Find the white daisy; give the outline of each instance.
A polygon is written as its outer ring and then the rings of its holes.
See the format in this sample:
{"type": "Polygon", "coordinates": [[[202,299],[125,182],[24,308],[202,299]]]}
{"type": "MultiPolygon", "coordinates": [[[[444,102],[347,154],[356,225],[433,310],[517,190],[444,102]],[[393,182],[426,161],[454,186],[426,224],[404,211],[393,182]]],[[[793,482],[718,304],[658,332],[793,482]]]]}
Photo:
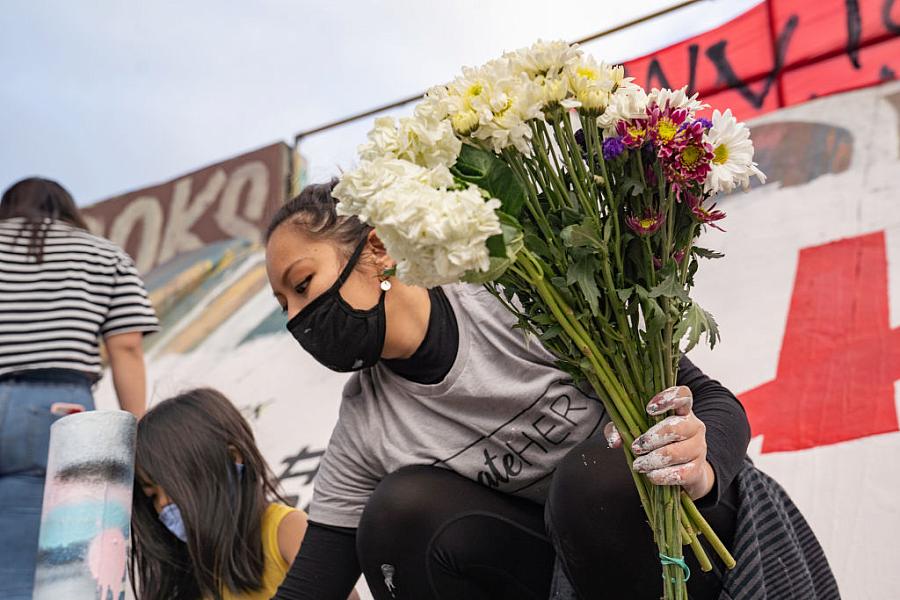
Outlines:
{"type": "Polygon", "coordinates": [[[674,109],[685,108],[692,114],[710,106],[698,100],[698,94],[696,93],[691,96],[687,96],[687,86],[676,90],[672,90],[667,88],[658,89],[654,87],[648,95],[648,102],[657,104],[662,109],[670,108],[674,109]]]}
{"type": "Polygon", "coordinates": [[[728,108],[723,114],[718,109],[713,112],[710,128],[706,135],[706,140],[713,148],[714,157],[711,163],[711,169],[704,184],[704,191],[708,193],[731,192],[738,184],[745,190],[749,188],[751,176],[756,176],[762,184],[766,179],[753,160],[754,149],[749,130],[745,124],[737,121],[728,108]]]}

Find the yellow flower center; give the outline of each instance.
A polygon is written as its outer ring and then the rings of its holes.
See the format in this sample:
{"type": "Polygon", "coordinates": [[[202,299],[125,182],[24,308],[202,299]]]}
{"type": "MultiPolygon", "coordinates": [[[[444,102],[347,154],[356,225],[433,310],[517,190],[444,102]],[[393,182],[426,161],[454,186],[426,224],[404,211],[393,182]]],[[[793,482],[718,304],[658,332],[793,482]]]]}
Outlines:
{"type": "Polygon", "coordinates": [[[671,141],[677,133],[678,129],[674,122],[669,119],[665,118],[660,120],[657,131],[659,139],[665,142],[671,141]]]}
{"type": "Polygon", "coordinates": [[[597,79],[597,73],[592,69],[585,67],[580,67],[576,69],[576,74],[581,78],[593,81],[597,79]]]}
{"type": "Polygon", "coordinates": [[[627,130],[628,135],[634,138],[639,138],[645,136],[645,129],[636,126],[634,127],[629,127],[627,130]]]}
{"type": "Polygon", "coordinates": [[[512,104],[512,99],[508,97],[503,106],[499,109],[492,113],[497,117],[501,117],[511,108],[512,104]]]}
{"type": "Polygon", "coordinates": [[[639,220],[639,223],[642,229],[649,229],[654,226],[656,222],[656,218],[644,218],[639,220]]]}
{"type": "Polygon", "coordinates": [[[729,154],[728,149],[725,144],[721,144],[714,149],[714,153],[713,162],[716,164],[724,164],[728,160],[729,154]]]}
{"type": "Polygon", "coordinates": [[[467,111],[456,113],[451,116],[451,124],[456,132],[461,135],[467,135],[473,131],[478,126],[479,122],[477,114],[470,110],[467,111]]]}
{"type": "Polygon", "coordinates": [[[480,95],[483,91],[483,85],[480,83],[474,83],[466,90],[465,95],[470,98],[480,95]]]}
{"type": "Polygon", "coordinates": [[[700,156],[700,150],[695,146],[689,146],[683,150],[681,156],[681,162],[685,165],[689,166],[695,164],[699,160],[700,156]]]}

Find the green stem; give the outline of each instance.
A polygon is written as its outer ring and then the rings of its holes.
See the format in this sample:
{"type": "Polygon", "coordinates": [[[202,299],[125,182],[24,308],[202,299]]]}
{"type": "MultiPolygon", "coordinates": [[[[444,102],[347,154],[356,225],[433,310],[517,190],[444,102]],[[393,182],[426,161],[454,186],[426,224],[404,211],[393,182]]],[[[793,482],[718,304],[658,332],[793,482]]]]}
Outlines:
{"type": "MultiPolygon", "coordinates": [[[[629,330],[629,326],[625,314],[624,307],[616,292],[616,288],[612,280],[609,262],[605,257],[601,257],[601,272],[608,290],[607,295],[607,299],[613,310],[620,334],[624,340],[627,340],[626,334],[629,330]]],[[[624,372],[626,376],[634,381],[639,381],[640,369],[634,347],[626,342],[623,342],[625,353],[630,370],[624,372]]],[[[644,397],[634,399],[646,400],[644,397]]],[[[639,390],[643,393],[643,389],[639,390]]]]}
{"type": "MultiPolygon", "coordinates": [[[[581,184],[578,170],[576,168],[571,156],[571,152],[565,146],[567,146],[564,134],[558,123],[554,120],[551,124],[562,155],[562,159],[567,167],[569,178],[572,182],[576,196],[587,216],[593,214],[586,194],[581,184]]],[[[565,115],[563,119],[569,118],[565,115]]]]}
{"type": "Polygon", "coordinates": [[[594,139],[590,134],[589,125],[591,121],[595,121],[596,119],[579,113],[579,117],[582,127],[582,131],[585,141],[585,147],[587,158],[586,162],[591,182],[591,188],[595,186],[597,181],[596,177],[595,162],[595,157],[600,149],[594,143],[594,139]]]}
{"type": "Polygon", "coordinates": [[[512,169],[514,173],[525,184],[528,189],[529,193],[526,197],[526,204],[535,222],[541,230],[545,239],[553,239],[553,230],[550,225],[537,197],[536,190],[530,186],[531,182],[528,176],[527,171],[521,161],[520,155],[516,151],[504,152],[505,161],[512,169]]]}
{"type": "Polygon", "coordinates": [[[556,302],[570,319],[570,323],[583,345],[587,349],[586,356],[601,378],[606,381],[613,391],[612,395],[615,401],[625,408],[625,416],[631,416],[637,430],[635,438],[647,429],[647,423],[645,419],[643,409],[637,410],[634,403],[616,377],[613,371],[603,355],[597,348],[571,309],[566,304],[564,300],[552,286],[548,286],[549,292],[553,295],[556,302]]]}
{"type": "Polygon", "coordinates": [[[534,164],[533,160],[523,160],[523,164],[539,187],[546,197],[553,211],[558,211],[564,206],[564,202],[559,198],[555,189],[549,179],[549,175],[545,176],[545,170],[534,164]]]}
{"type": "Polygon", "coordinates": [[[693,501],[686,492],[681,491],[681,503],[695,529],[706,538],[709,544],[724,563],[727,569],[733,569],[736,563],[733,557],[699,511],[693,501]]]}
{"type": "Polygon", "coordinates": [[[609,218],[613,219],[615,239],[613,246],[614,257],[616,262],[617,271],[624,279],[624,273],[623,260],[621,254],[621,241],[619,218],[619,204],[618,199],[613,192],[610,183],[606,163],[601,154],[599,157],[601,171],[608,199],[611,208],[609,218]]]}
{"type": "Polygon", "coordinates": [[[561,201],[563,206],[572,207],[569,195],[569,188],[562,179],[560,174],[561,170],[554,151],[552,149],[552,145],[548,145],[544,140],[549,140],[549,133],[547,130],[546,124],[533,121],[531,123],[533,134],[533,144],[537,143],[537,148],[536,157],[546,171],[550,179],[549,182],[561,201]]]}
{"type": "Polygon", "coordinates": [[[712,564],[695,531],[687,515],[687,511],[681,511],[681,517],[682,525],[684,529],[682,533],[683,539],[688,539],[688,542],[699,564],[702,571],[709,572],[712,570],[712,564]]]}
{"type": "Polygon", "coordinates": [[[681,274],[681,283],[683,288],[687,283],[687,277],[690,266],[691,258],[691,254],[693,246],[695,231],[696,233],[697,223],[692,223],[689,232],[687,247],[684,250],[684,256],[682,257],[681,274]]]}
{"type": "MultiPolygon", "coordinates": [[[[593,189],[594,183],[589,174],[587,167],[582,157],[581,147],[576,140],[572,126],[570,117],[568,113],[564,113],[560,118],[563,128],[565,136],[566,144],[569,150],[568,154],[572,160],[576,173],[583,183],[589,184],[588,189],[593,189]]],[[[592,194],[587,194],[587,188],[584,191],[588,200],[595,200],[592,194]]],[[[596,201],[591,205],[596,207],[596,201]]]]}
{"type": "Polygon", "coordinates": [[[588,360],[612,400],[617,405],[632,436],[637,437],[646,430],[646,423],[640,414],[635,413],[625,390],[614,376],[611,368],[585,331],[572,310],[554,288],[546,283],[539,261],[526,248],[518,255],[523,267],[528,274],[533,286],[538,292],[565,332],[588,360]]]}
{"type": "Polygon", "coordinates": [[[596,376],[588,372],[586,377],[600,399],[617,429],[622,439],[622,446],[629,469],[636,486],[643,507],[650,523],[654,523],[652,511],[653,507],[648,490],[648,484],[643,476],[634,471],[631,467],[634,461],[634,456],[630,449],[635,439],[629,434],[622,417],[615,405],[611,400],[596,376]]]}

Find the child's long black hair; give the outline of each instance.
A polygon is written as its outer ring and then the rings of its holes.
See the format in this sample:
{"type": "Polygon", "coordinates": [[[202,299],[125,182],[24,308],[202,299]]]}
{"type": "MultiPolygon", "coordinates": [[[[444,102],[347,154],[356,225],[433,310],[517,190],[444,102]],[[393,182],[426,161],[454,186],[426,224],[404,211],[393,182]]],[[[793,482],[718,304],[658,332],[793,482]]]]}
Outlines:
{"type": "Polygon", "coordinates": [[[134,490],[132,525],[133,549],[129,567],[135,595],[141,600],[197,600],[202,597],[221,600],[221,590],[228,589],[238,593],[261,589],[264,561],[261,534],[261,520],[268,503],[274,500],[283,501],[275,479],[256,446],[251,427],[229,400],[216,390],[201,387],[161,402],[138,422],[136,449],[136,478],[134,490]],[[179,508],[186,526],[187,543],[183,543],[166,529],[159,519],[152,500],[141,489],[146,484],[158,484],[179,508]],[[244,466],[242,476],[235,465],[235,457],[240,457],[244,466]]]}

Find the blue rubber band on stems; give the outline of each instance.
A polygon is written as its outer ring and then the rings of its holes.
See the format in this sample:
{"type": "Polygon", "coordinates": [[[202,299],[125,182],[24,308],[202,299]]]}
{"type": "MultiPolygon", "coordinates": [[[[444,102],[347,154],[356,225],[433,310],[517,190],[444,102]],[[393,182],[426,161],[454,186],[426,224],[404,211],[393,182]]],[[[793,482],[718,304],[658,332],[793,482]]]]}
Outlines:
{"type": "MultiPolygon", "coordinates": [[[[665,565],[669,564],[678,566],[684,571],[685,575],[684,581],[686,582],[690,579],[691,571],[689,567],[683,558],[677,558],[671,557],[662,553],[658,553],[662,564],[665,565]]],[[[672,581],[675,582],[674,578],[672,581]]]]}

